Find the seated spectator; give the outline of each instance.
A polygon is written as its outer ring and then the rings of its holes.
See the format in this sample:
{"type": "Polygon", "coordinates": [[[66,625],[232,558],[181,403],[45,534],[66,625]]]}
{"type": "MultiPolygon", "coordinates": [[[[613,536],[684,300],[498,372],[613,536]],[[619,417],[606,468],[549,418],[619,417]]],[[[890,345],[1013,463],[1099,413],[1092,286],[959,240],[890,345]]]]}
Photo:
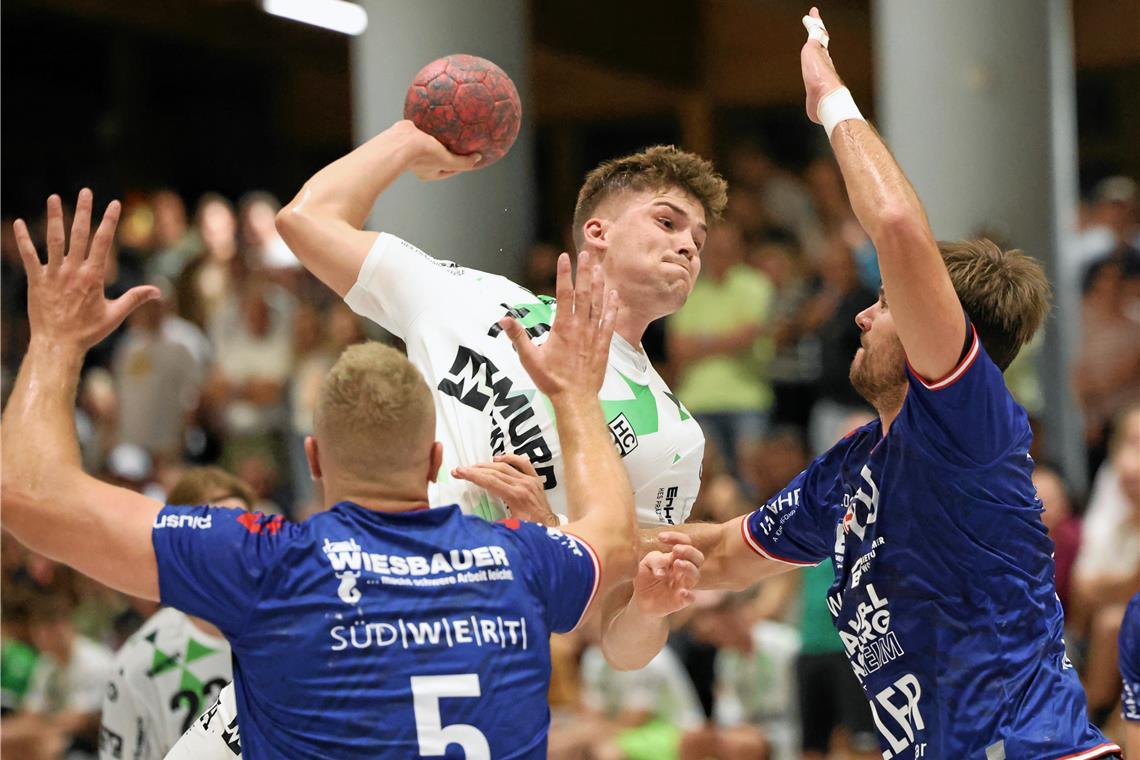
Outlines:
{"type": "Polygon", "coordinates": [[[1081,543],[1082,526],[1080,518],[1075,514],[1069,488],[1057,470],[1046,464],[1037,463],[1032,478],[1043,507],[1042,519],[1054,544],[1055,579],[1058,596],[1067,615],[1069,609],[1073,568],[1081,543]]]}
{"type": "Polygon", "coordinates": [[[1107,260],[1098,263],[1090,270],[1081,308],[1081,336],[1073,380],[1075,390],[1084,415],[1086,445],[1089,451],[1090,471],[1094,472],[1104,458],[1112,415],[1125,406],[1140,400],[1140,324],[1129,312],[1124,283],[1124,271],[1119,263],[1107,260]]]}
{"type": "Polygon", "coordinates": [[[752,593],[730,594],[703,592],[697,604],[703,608],[696,613],[690,625],[697,638],[716,647],[714,721],[701,729],[689,732],[684,736],[682,757],[691,758],[717,757],[722,759],[771,757],[775,760],[795,757],[794,659],[799,648],[799,638],[794,629],[784,623],[758,619],[752,593]]]}
{"type": "Polygon", "coordinates": [[[772,395],[765,371],[766,343],[762,341],[773,291],[767,277],[744,264],[745,248],[740,228],[727,221],[711,229],[701,255],[702,276],[697,280],[685,305],[668,319],[668,354],[679,376],[678,397],[699,422],[709,444],[718,446],[731,473],[739,473],[739,453],[755,446],[765,432],[772,395]]]}
{"type": "Polygon", "coordinates": [[[867,409],[866,404],[849,382],[849,371],[852,359],[861,344],[861,332],[854,317],[877,300],[878,294],[862,285],[858,279],[851,251],[847,243],[834,235],[826,247],[820,266],[821,281],[819,290],[807,303],[801,313],[802,326],[805,332],[816,336],[820,345],[821,370],[817,390],[817,399],[811,413],[809,440],[813,454],[822,453],[848,430],[841,429],[843,420],[854,412],[867,409]]]}
{"type": "Polygon", "coordinates": [[[170,189],[159,189],[150,196],[150,204],[153,217],[149,256],[146,264],[150,277],[161,277],[171,281],[177,280],[185,268],[201,254],[202,243],[197,233],[189,228],[185,204],[179,194],[170,189]]]}
{"type": "Polygon", "coordinates": [[[188,263],[177,277],[178,300],[183,316],[204,329],[209,329],[213,321],[226,305],[232,303],[237,281],[244,272],[244,262],[237,254],[236,221],[233,208],[228,200],[216,193],[206,193],[199,201],[196,217],[197,231],[202,243],[202,251],[194,260],[188,263]]]}
{"type": "Polygon", "coordinates": [[[1084,523],[1082,544],[1075,564],[1071,595],[1076,627],[1080,631],[1087,631],[1088,649],[1085,683],[1092,719],[1100,725],[1110,714],[1119,694],[1119,674],[1116,667],[1118,635],[1126,603],[1140,585],[1140,405],[1132,405],[1119,416],[1109,450],[1109,459],[1097,477],[1084,523]]]}
{"type": "Polygon", "coordinates": [[[96,757],[100,708],[106,680],[111,673],[112,653],[103,645],[77,634],[73,620],[74,604],[68,597],[60,595],[39,595],[31,598],[28,607],[28,629],[32,646],[40,653],[31,675],[21,712],[44,719],[63,735],[69,747],[69,757],[96,757]]]}
{"type": "Polygon", "coordinates": [[[119,402],[118,438],[120,442],[141,446],[154,457],[165,461],[178,460],[182,451],[186,424],[197,409],[205,368],[184,344],[171,338],[163,326],[167,318],[164,305],[156,300],[142,305],[130,315],[126,335],[116,348],[112,365],[119,402]]]}
{"type": "Polygon", "coordinates": [[[677,758],[682,732],[701,724],[701,712],[693,687],[676,656],[667,645],[650,663],[640,670],[621,672],[611,669],[599,647],[591,646],[583,655],[581,668],[584,712],[594,727],[589,756],[595,760],[667,760],[677,758]]]}
{"type": "Polygon", "coordinates": [[[759,243],[753,246],[749,255],[750,265],[767,275],[775,287],[768,330],[773,346],[773,354],[767,368],[773,391],[772,425],[794,425],[806,431],[815,396],[820,369],[819,345],[812,336],[804,334],[800,324],[801,310],[812,294],[809,268],[790,233],[773,229],[768,231],[759,243]]]}
{"type": "Polygon", "coordinates": [[[218,316],[211,331],[216,350],[214,374],[208,389],[210,407],[216,412],[220,428],[225,437],[223,458],[229,469],[246,478],[241,471],[243,459],[253,458],[264,464],[285,461],[283,441],[288,422],[285,389],[293,368],[293,320],[295,305],[291,296],[281,288],[250,279],[244,283],[239,300],[227,306],[218,316]]]}
{"type": "Polygon", "coordinates": [[[281,204],[276,197],[266,191],[252,191],[242,196],[238,204],[239,236],[243,255],[250,271],[271,274],[299,270],[302,265],[277,232],[275,218],[281,204]]]}

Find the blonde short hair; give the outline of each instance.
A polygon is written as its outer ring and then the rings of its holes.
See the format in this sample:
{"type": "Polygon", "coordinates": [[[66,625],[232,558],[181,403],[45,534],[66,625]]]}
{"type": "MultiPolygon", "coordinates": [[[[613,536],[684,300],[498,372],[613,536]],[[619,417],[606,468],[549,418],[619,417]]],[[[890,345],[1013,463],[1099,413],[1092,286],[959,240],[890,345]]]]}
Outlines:
{"type": "Polygon", "coordinates": [[[247,510],[252,509],[257,500],[254,490],[244,481],[217,466],[191,468],[187,470],[168,494],[167,503],[179,505],[199,505],[216,503],[223,500],[233,498],[243,502],[247,510]]]}
{"type": "Polygon", "coordinates": [[[1050,309],[1051,287],[1039,262],[1017,249],[1004,250],[988,239],[963,241],[939,242],[939,248],[954,288],[986,351],[1000,369],[1005,370],[1043,323],[1050,309]]]}
{"type": "Polygon", "coordinates": [[[428,453],[435,434],[435,412],[431,393],[421,374],[402,353],[381,343],[367,342],[347,347],[322,383],[315,411],[315,433],[323,458],[339,471],[369,481],[377,481],[389,473],[403,470],[422,461],[428,453]]]}
{"type": "Polygon", "coordinates": [[[588,174],[579,192],[573,219],[573,233],[576,246],[580,249],[584,246],[583,225],[606,199],[627,191],[636,192],[677,188],[692,196],[702,205],[709,223],[721,218],[727,203],[727,181],[715,169],[710,161],[671,145],[657,145],[636,153],[602,163],[588,174]]]}

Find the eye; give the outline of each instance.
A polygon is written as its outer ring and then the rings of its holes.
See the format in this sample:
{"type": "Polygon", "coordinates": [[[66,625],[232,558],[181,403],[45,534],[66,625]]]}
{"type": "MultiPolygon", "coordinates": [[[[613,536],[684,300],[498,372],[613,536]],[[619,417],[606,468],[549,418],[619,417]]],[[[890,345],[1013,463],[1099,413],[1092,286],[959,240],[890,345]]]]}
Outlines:
{"type": "Polygon", "coordinates": [[[658,220],[665,228],[670,230],[674,228],[674,224],[672,220],[668,217],[659,217],[658,220]]]}

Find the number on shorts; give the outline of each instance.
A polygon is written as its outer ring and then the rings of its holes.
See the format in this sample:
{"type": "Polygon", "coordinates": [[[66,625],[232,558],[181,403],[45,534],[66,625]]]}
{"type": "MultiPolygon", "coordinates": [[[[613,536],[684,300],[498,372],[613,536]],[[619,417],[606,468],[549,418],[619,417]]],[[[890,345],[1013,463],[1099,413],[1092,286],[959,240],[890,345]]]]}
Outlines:
{"type": "Polygon", "coordinates": [[[490,760],[490,751],[486,737],[475,727],[468,724],[453,724],[442,726],[439,699],[446,698],[479,697],[481,693],[477,674],[469,673],[437,676],[414,676],[410,678],[420,754],[427,757],[444,756],[448,744],[457,744],[464,750],[467,760],[490,760]]]}

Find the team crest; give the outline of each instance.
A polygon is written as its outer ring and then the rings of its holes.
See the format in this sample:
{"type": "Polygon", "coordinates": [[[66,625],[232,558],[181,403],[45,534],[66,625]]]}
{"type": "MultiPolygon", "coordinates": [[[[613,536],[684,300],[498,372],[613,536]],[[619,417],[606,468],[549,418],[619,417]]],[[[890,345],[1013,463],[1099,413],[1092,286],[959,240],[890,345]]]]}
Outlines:
{"type": "Polygon", "coordinates": [[[609,422],[609,427],[614,444],[620,455],[624,458],[636,449],[638,445],[638,437],[623,412],[609,422]]]}

